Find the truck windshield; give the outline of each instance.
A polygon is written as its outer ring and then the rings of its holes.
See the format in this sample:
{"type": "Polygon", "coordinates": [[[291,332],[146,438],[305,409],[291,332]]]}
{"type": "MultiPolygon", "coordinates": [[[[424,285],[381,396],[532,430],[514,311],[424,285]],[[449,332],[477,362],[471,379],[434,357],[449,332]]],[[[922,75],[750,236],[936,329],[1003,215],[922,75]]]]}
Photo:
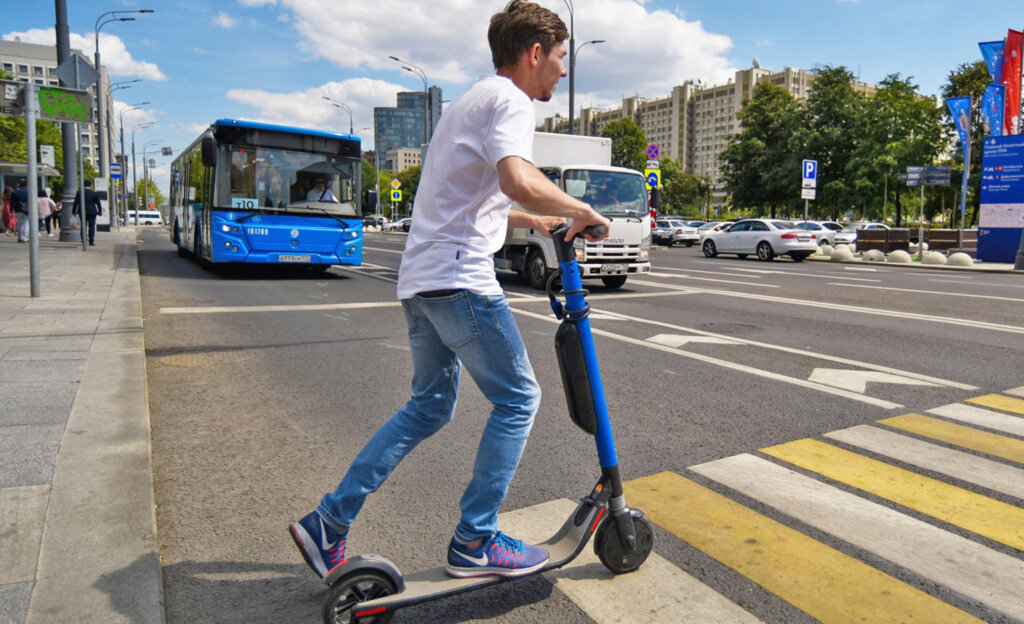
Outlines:
{"type": "Polygon", "coordinates": [[[590,205],[598,212],[607,218],[620,217],[642,217],[648,214],[647,203],[647,196],[643,183],[643,179],[639,174],[610,171],[579,170],[570,169],[564,172],[566,187],[570,193],[590,205]]]}

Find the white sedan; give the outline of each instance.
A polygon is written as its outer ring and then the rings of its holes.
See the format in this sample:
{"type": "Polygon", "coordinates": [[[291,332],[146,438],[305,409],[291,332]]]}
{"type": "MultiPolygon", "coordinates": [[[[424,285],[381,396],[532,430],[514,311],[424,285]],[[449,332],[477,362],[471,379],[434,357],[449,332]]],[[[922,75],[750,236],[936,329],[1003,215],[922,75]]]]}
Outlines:
{"type": "Polygon", "coordinates": [[[881,223],[863,222],[855,222],[847,225],[840,231],[835,234],[834,240],[835,244],[842,244],[855,245],[858,237],[857,232],[862,229],[870,229],[874,230],[883,229],[891,229],[886,225],[881,223]]]}
{"type": "Polygon", "coordinates": [[[736,254],[740,259],[755,253],[760,260],[769,261],[779,255],[787,255],[795,261],[799,262],[818,251],[818,245],[814,233],[796,227],[792,222],[772,219],[744,219],[718,232],[709,233],[702,244],[702,250],[705,256],[712,258],[721,253],[736,254]]]}

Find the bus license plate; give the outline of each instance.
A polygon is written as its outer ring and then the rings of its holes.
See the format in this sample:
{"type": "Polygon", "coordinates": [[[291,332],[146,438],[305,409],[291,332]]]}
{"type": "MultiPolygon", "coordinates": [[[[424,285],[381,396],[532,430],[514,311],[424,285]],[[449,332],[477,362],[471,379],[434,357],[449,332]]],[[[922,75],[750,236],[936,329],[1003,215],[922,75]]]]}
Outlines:
{"type": "Polygon", "coordinates": [[[618,274],[625,273],[626,269],[624,265],[620,264],[603,264],[600,268],[600,274],[618,274]]]}
{"type": "Polygon", "coordinates": [[[286,263],[309,263],[311,260],[311,256],[307,255],[279,255],[279,262],[286,263]]]}

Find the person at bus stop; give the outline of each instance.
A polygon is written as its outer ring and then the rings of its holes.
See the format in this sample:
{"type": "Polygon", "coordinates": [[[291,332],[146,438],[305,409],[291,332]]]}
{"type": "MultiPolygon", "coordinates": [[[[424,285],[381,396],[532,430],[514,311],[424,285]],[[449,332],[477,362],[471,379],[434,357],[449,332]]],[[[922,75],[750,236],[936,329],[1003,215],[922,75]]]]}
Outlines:
{"type": "Polygon", "coordinates": [[[23,178],[19,180],[18,187],[11,195],[11,210],[15,215],[17,222],[17,226],[18,242],[28,242],[30,237],[29,208],[29,202],[26,179],[23,178]]]}
{"type": "Polygon", "coordinates": [[[317,177],[315,181],[315,186],[307,192],[306,201],[318,201],[339,203],[331,188],[326,186],[327,182],[326,178],[322,177],[317,177]]]}
{"type": "Polygon", "coordinates": [[[520,333],[495,274],[492,254],[502,246],[508,227],[523,227],[545,232],[568,217],[573,218],[567,241],[589,226],[611,224],[588,205],[564,193],[532,164],[535,112],[531,100],[548,101],[565,73],[567,27],[554,12],[526,0],[514,0],[491,18],[488,35],[496,75],[485,76],[455,100],[441,118],[429,150],[414,205],[412,225],[400,266],[397,291],[407,323],[414,370],[409,401],[381,426],[355,458],[336,490],[324,495],[315,510],[290,526],[292,537],[306,561],[322,578],[344,562],[348,532],[369,494],[379,489],[404,456],[450,421],[454,413],[461,370],[464,366],[493,407],[482,434],[468,485],[461,499],[461,517],[447,550],[447,573],[455,577],[519,576],[540,570],[548,560],[547,551],[499,532],[497,514],[518,465],[540,401],[540,391],[520,333]],[[513,201],[529,209],[531,213],[510,209],[513,201]]]}
{"type": "Polygon", "coordinates": [[[45,222],[45,226],[48,237],[53,237],[53,233],[50,230],[50,217],[56,209],[56,204],[49,196],[48,191],[44,188],[40,188],[38,192],[38,212],[39,224],[38,224],[40,236],[45,222]]]}
{"type": "MultiPolygon", "coordinates": [[[[85,209],[84,211],[88,228],[88,237],[89,245],[94,245],[96,219],[97,215],[102,214],[102,206],[98,194],[92,190],[92,180],[84,180],[85,202],[85,209]]],[[[80,215],[81,197],[81,192],[77,192],[75,196],[72,211],[73,215],[80,215]]]]}
{"type": "Polygon", "coordinates": [[[2,221],[0,225],[6,236],[11,236],[16,226],[16,220],[13,212],[11,208],[11,199],[14,189],[10,186],[6,186],[3,192],[2,197],[3,206],[2,221]]]}

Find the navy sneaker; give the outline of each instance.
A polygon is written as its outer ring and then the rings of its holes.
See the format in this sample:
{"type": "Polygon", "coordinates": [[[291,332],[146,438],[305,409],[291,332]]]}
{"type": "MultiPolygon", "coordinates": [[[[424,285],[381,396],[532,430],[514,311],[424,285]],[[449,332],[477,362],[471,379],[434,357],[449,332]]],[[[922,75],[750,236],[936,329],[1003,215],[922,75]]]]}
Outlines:
{"type": "Polygon", "coordinates": [[[517,577],[527,575],[539,570],[548,562],[549,554],[546,550],[509,537],[499,531],[491,535],[479,548],[470,549],[453,538],[448,551],[448,563],[446,570],[449,575],[460,578],[494,575],[496,576],[517,577]]]}
{"type": "Polygon", "coordinates": [[[298,522],[290,525],[289,529],[292,537],[308,565],[323,579],[333,570],[346,562],[345,555],[345,546],[347,539],[347,533],[339,534],[323,521],[322,517],[314,510],[298,522]]]}

